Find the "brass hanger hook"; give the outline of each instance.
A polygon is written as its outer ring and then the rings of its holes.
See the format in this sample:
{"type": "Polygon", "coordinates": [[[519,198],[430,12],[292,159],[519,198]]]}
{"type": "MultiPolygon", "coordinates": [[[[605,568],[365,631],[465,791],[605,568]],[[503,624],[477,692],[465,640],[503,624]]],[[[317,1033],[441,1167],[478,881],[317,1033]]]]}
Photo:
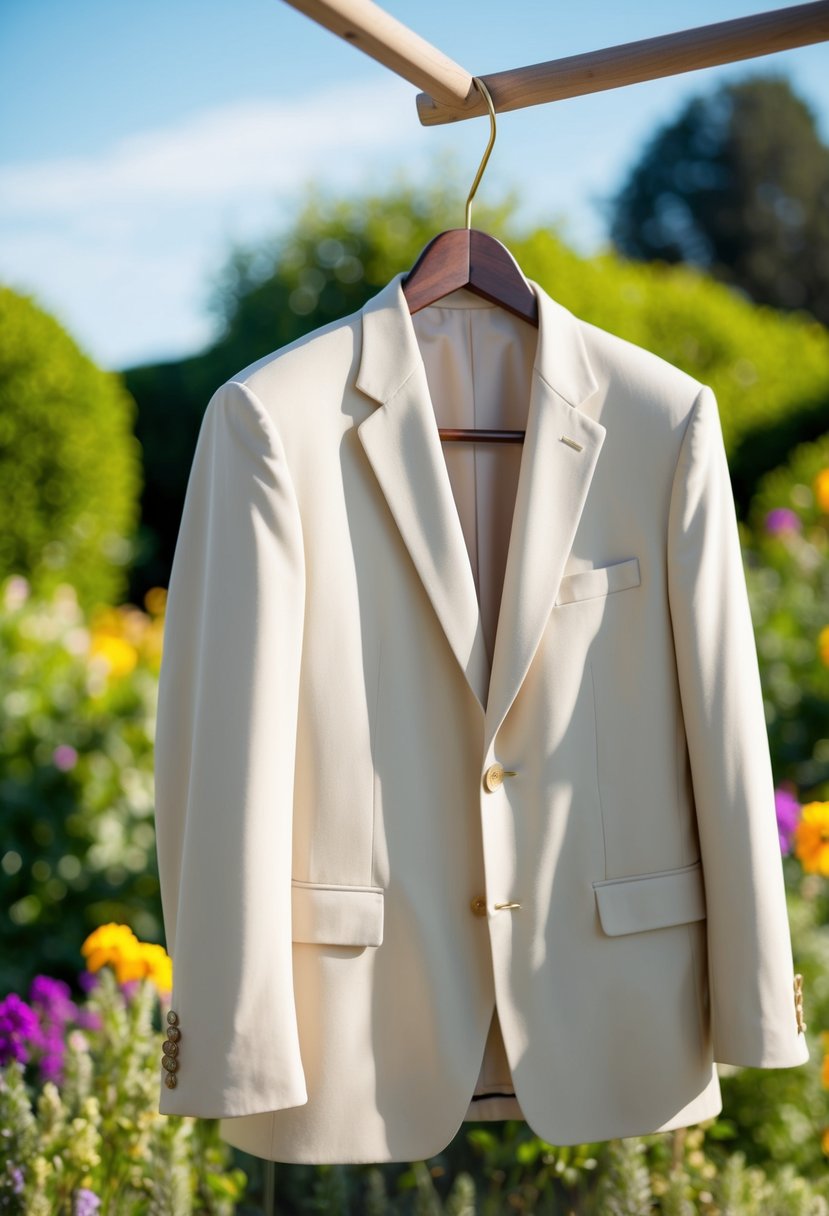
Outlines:
{"type": "Polygon", "coordinates": [[[477,189],[490,156],[496,138],[496,121],[494,104],[488,89],[480,78],[474,77],[472,79],[475,85],[484,96],[489,110],[491,127],[489,141],[471,188],[466,203],[466,228],[471,229],[471,209],[472,201],[477,189]]]}

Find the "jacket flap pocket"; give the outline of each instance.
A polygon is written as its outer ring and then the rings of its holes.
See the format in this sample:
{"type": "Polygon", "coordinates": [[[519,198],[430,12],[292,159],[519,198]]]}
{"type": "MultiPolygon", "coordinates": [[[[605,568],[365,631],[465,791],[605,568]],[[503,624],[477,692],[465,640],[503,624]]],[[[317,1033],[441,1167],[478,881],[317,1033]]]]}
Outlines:
{"type": "Polygon", "coordinates": [[[292,940],[298,942],[355,946],[378,946],[383,942],[384,889],[379,887],[308,883],[292,879],[292,940]]]}
{"type": "Polygon", "coordinates": [[[640,585],[641,581],[638,558],[634,557],[611,565],[573,573],[562,577],[556,599],[556,604],[564,604],[584,599],[605,596],[611,593],[640,585]]]}
{"type": "Polygon", "coordinates": [[[706,911],[701,859],[689,865],[678,869],[597,882],[593,882],[602,928],[607,935],[619,935],[704,919],[706,911]]]}

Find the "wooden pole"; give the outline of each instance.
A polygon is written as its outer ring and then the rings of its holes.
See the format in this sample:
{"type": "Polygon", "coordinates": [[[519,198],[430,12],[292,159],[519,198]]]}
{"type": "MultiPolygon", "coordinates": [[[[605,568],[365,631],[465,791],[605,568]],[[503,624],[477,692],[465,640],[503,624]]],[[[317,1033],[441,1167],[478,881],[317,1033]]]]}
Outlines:
{"type": "MultiPolygon", "coordinates": [[[[469,73],[370,0],[285,0],[293,7],[344,39],[410,82],[427,91],[431,99],[459,108],[478,95],[469,73]]],[[[482,113],[489,113],[484,102],[482,113]]]]}
{"type": "MultiPolygon", "coordinates": [[[[799,46],[829,40],[829,0],[817,1],[582,54],[482,76],[493,100],[496,111],[503,112],[777,52],[799,46]]],[[[487,113],[485,102],[473,86],[465,103],[448,103],[424,92],[418,95],[416,102],[421,125],[429,126],[458,121],[487,113]]]]}

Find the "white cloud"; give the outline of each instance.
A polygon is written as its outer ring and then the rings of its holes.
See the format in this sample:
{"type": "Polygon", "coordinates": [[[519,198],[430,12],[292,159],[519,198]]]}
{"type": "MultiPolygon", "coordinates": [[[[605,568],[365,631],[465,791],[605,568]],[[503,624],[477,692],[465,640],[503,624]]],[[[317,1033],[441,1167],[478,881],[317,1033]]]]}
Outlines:
{"type": "Polygon", "coordinates": [[[337,189],[357,189],[371,168],[394,162],[429,140],[416,121],[413,87],[393,77],[374,85],[340,85],[287,101],[248,101],[198,112],[163,128],[128,136],[96,155],[69,157],[0,168],[0,280],[28,293],[56,315],[90,354],[106,368],[197,350],[209,338],[212,322],[204,314],[206,286],[232,240],[252,240],[276,227],[302,186],[311,179],[337,189]]]}
{"type": "Polygon", "coordinates": [[[269,100],[240,102],[189,115],[166,128],[132,134],[96,156],[66,157],[39,163],[0,167],[0,218],[81,214],[86,208],[186,204],[212,204],[237,197],[244,190],[288,192],[314,173],[347,166],[349,159],[398,145],[402,133],[418,131],[414,115],[414,89],[392,77],[378,85],[342,85],[288,101],[269,100]]]}

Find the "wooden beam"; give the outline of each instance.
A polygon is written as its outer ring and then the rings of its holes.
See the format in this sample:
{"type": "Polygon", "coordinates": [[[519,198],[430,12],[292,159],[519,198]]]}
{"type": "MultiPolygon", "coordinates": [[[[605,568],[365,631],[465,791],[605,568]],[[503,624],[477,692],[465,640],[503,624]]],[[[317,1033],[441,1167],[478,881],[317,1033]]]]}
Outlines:
{"type": "MultiPolygon", "coordinates": [[[[493,100],[496,111],[503,112],[755,57],[829,40],[829,0],[817,1],[542,63],[482,76],[493,100]]],[[[453,122],[488,113],[484,99],[473,86],[463,102],[447,102],[424,91],[415,99],[421,124],[427,126],[453,122]]]]}
{"type": "MultiPolygon", "coordinates": [[[[370,0],[285,0],[290,5],[417,86],[427,91],[432,99],[458,108],[478,97],[471,74],[370,0]]],[[[484,113],[489,113],[484,102],[484,113]]]]}

